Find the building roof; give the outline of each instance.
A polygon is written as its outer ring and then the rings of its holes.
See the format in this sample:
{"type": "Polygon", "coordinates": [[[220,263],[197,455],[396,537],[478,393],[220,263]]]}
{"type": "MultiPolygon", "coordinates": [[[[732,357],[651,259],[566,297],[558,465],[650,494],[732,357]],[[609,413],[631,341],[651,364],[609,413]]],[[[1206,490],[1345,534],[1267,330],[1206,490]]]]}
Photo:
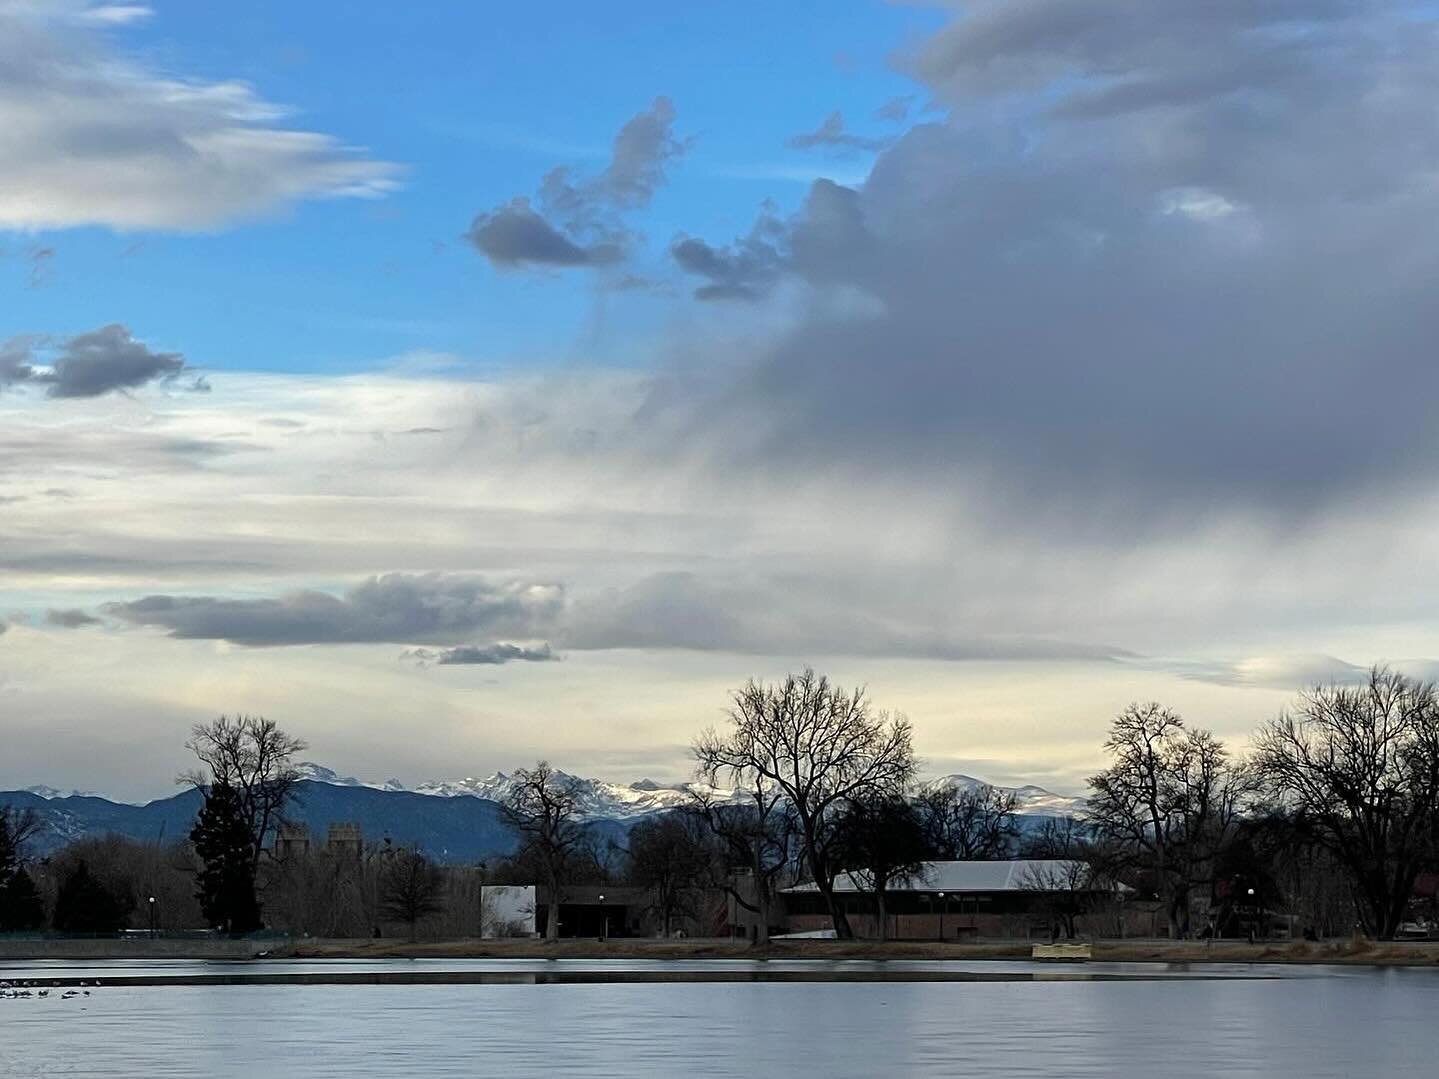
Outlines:
{"type": "MultiPolygon", "coordinates": [[[[1062,859],[1019,859],[990,861],[938,861],[926,863],[924,869],[912,878],[890,883],[889,892],[920,892],[958,894],[1029,891],[1092,890],[1121,890],[1122,886],[1091,883],[1089,870],[1082,862],[1062,859]]],[[[842,873],[835,880],[835,892],[855,892],[867,890],[848,873],[842,873]]],[[[817,891],[816,884],[806,883],[786,890],[792,892],[817,891]]]]}

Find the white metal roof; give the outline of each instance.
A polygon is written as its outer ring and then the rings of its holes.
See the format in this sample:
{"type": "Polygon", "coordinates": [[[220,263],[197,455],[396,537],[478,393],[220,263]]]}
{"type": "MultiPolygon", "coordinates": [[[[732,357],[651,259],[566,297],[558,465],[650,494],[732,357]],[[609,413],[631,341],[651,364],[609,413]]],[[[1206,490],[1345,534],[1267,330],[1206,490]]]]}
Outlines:
{"type": "MultiPolygon", "coordinates": [[[[1061,859],[1020,859],[993,861],[939,861],[926,863],[921,873],[908,880],[890,883],[890,892],[943,892],[955,894],[1021,891],[1084,889],[1088,880],[1086,868],[1081,862],[1061,859]]],[[[835,892],[856,892],[866,890],[847,873],[842,873],[835,880],[835,892]]],[[[812,882],[786,890],[796,892],[818,890],[812,882]]]]}

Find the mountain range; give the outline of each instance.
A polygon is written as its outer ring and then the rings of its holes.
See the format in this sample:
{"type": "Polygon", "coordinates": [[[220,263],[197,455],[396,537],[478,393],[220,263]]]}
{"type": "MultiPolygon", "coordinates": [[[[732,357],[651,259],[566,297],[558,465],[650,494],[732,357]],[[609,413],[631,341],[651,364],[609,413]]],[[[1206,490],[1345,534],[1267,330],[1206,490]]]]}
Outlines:
{"type": "MultiPolygon", "coordinates": [[[[306,762],[298,766],[301,773],[291,818],[307,826],[319,842],[332,822],[358,823],[367,841],[388,838],[400,845],[416,845],[442,862],[476,862],[510,853],[514,846],[513,836],[503,821],[499,804],[516,782],[512,774],[496,773],[490,777],[427,782],[410,790],[394,780],[375,783],[340,775],[322,765],[306,762]]],[[[34,842],[34,853],[43,855],[83,837],[120,834],[142,842],[164,843],[187,835],[199,808],[201,794],[193,789],[140,805],[114,801],[92,793],[63,792],[46,785],[0,793],[0,805],[34,809],[45,826],[34,842]]],[[[620,839],[639,819],[685,805],[696,786],[686,783],[662,784],[646,779],[626,785],[558,774],[576,782],[578,815],[599,839],[620,839]]],[[[1029,785],[1012,788],[1021,816],[1033,819],[1082,815],[1085,801],[1029,785]]],[[[945,779],[965,787],[982,785],[972,777],[957,775],[945,779]]],[[[738,799],[736,792],[709,790],[719,799],[738,799]]]]}

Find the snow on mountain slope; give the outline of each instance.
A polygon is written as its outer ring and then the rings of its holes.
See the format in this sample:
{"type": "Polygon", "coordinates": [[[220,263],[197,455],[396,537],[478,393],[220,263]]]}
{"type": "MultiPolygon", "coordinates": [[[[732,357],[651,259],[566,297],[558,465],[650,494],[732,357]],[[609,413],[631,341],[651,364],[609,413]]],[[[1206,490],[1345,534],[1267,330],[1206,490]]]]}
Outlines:
{"type": "MultiPolygon", "coordinates": [[[[743,792],[721,791],[691,783],[665,785],[645,778],[628,785],[578,777],[556,771],[559,781],[576,783],[578,815],[583,820],[625,820],[684,806],[695,790],[704,790],[723,800],[742,801],[743,792]]],[[[470,796],[502,803],[515,786],[515,775],[498,772],[490,776],[428,781],[410,789],[392,779],[379,784],[342,776],[327,767],[304,761],[297,766],[303,778],[333,785],[366,787],[379,790],[410,790],[414,793],[444,797],[470,796]]],[[[1055,793],[1033,784],[998,789],[1016,794],[1020,814],[1036,816],[1081,816],[1085,810],[1085,799],[1055,793]]],[[[959,773],[932,781],[936,783],[952,783],[967,789],[988,785],[983,781],[959,773]]]]}
{"type": "Polygon", "coordinates": [[[1057,794],[1037,785],[1029,784],[1016,787],[1010,787],[994,784],[962,774],[954,774],[931,781],[929,785],[953,784],[964,789],[974,789],[984,786],[992,786],[1004,793],[1014,793],[1018,802],[1018,811],[1023,815],[1068,817],[1081,817],[1087,812],[1087,800],[1082,797],[1057,794]]]}
{"type": "Polygon", "coordinates": [[[49,801],[71,797],[101,797],[93,792],[74,790],[63,790],[43,784],[24,788],[28,792],[49,801]]]}
{"type": "MultiPolygon", "coordinates": [[[[561,782],[572,782],[576,785],[577,816],[581,819],[605,819],[624,820],[682,806],[689,803],[692,790],[712,790],[688,783],[665,787],[647,779],[627,786],[594,779],[587,779],[556,771],[556,778],[561,782]]],[[[502,803],[515,787],[515,775],[498,772],[488,777],[428,782],[413,788],[416,793],[444,796],[469,795],[502,803]]],[[[736,798],[732,791],[714,792],[724,800],[736,798]]]]}

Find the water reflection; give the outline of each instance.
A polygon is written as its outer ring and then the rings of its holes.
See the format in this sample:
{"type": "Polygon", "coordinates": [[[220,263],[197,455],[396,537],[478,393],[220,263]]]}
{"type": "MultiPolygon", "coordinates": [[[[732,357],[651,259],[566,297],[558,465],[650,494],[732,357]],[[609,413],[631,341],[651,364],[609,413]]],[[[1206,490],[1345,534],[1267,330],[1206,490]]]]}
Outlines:
{"type": "MultiPolygon", "coordinates": [[[[653,973],[647,964],[568,964],[560,971],[535,970],[555,964],[420,962],[433,970],[506,976],[516,984],[392,985],[106,986],[84,999],[0,1001],[0,1075],[286,1076],[503,1075],[669,1076],[689,1070],[709,1076],[796,1076],[947,1075],[978,1071],[990,1079],[1026,1076],[1369,1076],[1429,1074],[1439,1041],[1431,1021],[1439,1006],[1439,973],[1426,970],[1283,969],[1279,978],[1248,978],[1246,968],[1218,978],[1149,980],[1114,970],[1110,980],[1069,981],[1070,971],[1035,971],[1029,964],[1006,964],[1014,978],[979,981],[882,981],[791,984],[772,981],[579,984],[555,976],[653,973]]],[[[401,964],[324,964],[374,975],[401,964]]],[[[33,973],[56,964],[25,964],[33,973]]]]}

